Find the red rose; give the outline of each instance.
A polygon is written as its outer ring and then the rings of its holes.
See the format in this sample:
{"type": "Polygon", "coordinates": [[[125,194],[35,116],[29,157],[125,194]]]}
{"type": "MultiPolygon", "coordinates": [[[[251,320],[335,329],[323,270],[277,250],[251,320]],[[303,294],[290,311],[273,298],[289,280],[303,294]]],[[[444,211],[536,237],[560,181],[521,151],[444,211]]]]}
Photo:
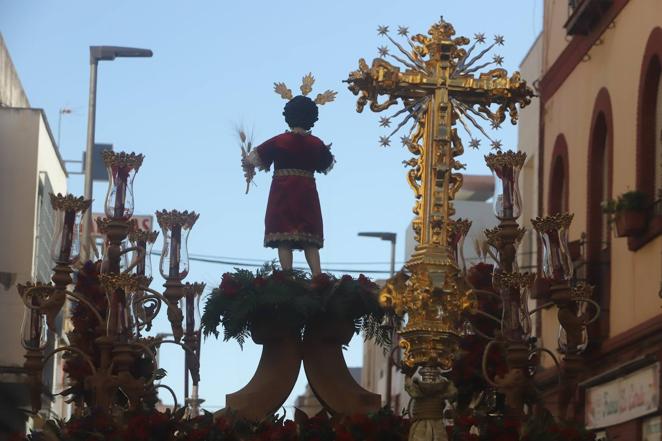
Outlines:
{"type": "Polygon", "coordinates": [[[327,288],[332,282],[331,278],[328,274],[324,273],[320,273],[312,278],[311,283],[311,288],[314,290],[323,290],[327,288]]]}
{"type": "Polygon", "coordinates": [[[370,290],[374,289],[376,286],[370,279],[363,274],[360,274],[357,280],[360,286],[365,289],[370,290]]]}
{"type": "Polygon", "coordinates": [[[237,294],[239,290],[239,285],[231,273],[224,273],[221,280],[220,289],[223,295],[233,296],[237,294]]]}
{"type": "Polygon", "coordinates": [[[515,418],[505,418],[503,424],[504,424],[504,428],[509,429],[514,429],[519,430],[520,426],[521,426],[521,422],[519,419],[515,418]]]}
{"type": "Polygon", "coordinates": [[[255,287],[260,288],[264,287],[266,285],[266,281],[263,277],[259,276],[255,278],[254,283],[255,287]]]}
{"type": "Polygon", "coordinates": [[[494,266],[483,262],[479,262],[479,263],[473,266],[468,270],[467,275],[467,280],[473,288],[477,289],[488,290],[492,290],[492,277],[494,266]]]}
{"type": "Polygon", "coordinates": [[[539,276],[534,280],[531,294],[531,298],[536,299],[545,299],[549,297],[551,288],[553,284],[553,280],[539,276]]]}
{"type": "Polygon", "coordinates": [[[193,429],[193,430],[187,433],[187,435],[186,439],[189,441],[204,441],[209,433],[209,429],[193,429]]]}
{"type": "Polygon", "coordinates": [[[346,274],[341,277],[341,282],[348,282],[353,280],[352,276],[347,274],[346,274]]]}
{"type": "Polygon", "coordinates": [[[215,418],[215,426],[222,432],[224,432],[230,429],[231,425],[229,421],[225,418],[221,416],[215,418]]]}
{"type": "Polygon", "coordinates": [[[274,270],[271,275],[271,278],[276,281],[283,282],[288,280],[288,273],[284,271],[274,270]]]}
{"type": "Polygon", "coordinates": [[[470,428],[471,426],[476,424],[476,420],[473,416],[469,415],[461,415],[456,418],[456,423],[458,426],[470,428]]]}
{"type": "Polygon", "coordinates": [[[351,434],[345,427],[339,426],[335,429],[335,440],[338,441],[355,441],[351,434]]]}

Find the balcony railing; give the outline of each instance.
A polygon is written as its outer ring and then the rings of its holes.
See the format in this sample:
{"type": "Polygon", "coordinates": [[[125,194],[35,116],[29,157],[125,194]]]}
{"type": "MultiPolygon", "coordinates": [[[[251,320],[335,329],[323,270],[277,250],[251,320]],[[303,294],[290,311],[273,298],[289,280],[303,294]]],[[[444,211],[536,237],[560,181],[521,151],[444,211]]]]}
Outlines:
{"type": "Polygon", "coordinates": [[[568,0],[569,10],[569,18],[564,26],[568,35],[587,35],[593,28],[613,3],[613,0],[568,0]]]}

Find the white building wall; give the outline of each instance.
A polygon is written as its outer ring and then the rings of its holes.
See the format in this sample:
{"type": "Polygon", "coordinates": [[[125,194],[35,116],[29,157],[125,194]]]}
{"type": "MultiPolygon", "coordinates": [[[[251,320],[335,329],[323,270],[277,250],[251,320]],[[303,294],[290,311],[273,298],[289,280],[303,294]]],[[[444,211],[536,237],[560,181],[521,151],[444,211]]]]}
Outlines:
{"type": "MultiPolygon", "coordinates": [[[[518,128],[518,150],[527,153],[527,159],[520,175],[520,187],[522,194],[522,214],[520,218],[520,224],[527,229],[527,233],[520,248],[519,264],[523,269],[528,267],[530,272],[536,264],[536,251],[537,241],[530,220],[538,215],[538,160],[540,129],[540,101],[535,97],[531,104],[520,111],[520,116],[518,128]]],[[[540,35],[536,40],[520,65],[520,71],[524,80],[534,87],[542,76],[542,39],[540,35]]]]}
{"type": "MultiPolygon", "coordinates": [[[[0,189],[0,216],[3,220],[3,227],[0,231],[0,242],[3,246],[0,250],[0,273],[9,273],[14,282],[34,281],[36,277],[35,264],[37,225],[38,191],[40,175],[47,176],[55,192],[66,193],[66,174],[57,154],[42,111],[33,109],[0,108],[0,189]]],[[[17,366],[23,364],[23,351],[20,345],[20,321],[23,313],[22,304],[15,287],[13,285],[0,296],[0,314],[6,318],[0,321],[0,347],[4,347],[0,354],[0,366],[17,366]]]]}
{"type": "Polygon", "coordinates": [[[1,32],[0,35],[0,107],[29,107],[30,105],[8,51],[6,47],[1,32]]]}
{"type": "MultiPolygon", "coordinates": [[[[483,231],[498,224],[498,219],[494,216],[491,203],[484,201],[476,201],[456,200],[454,203],[456,214],[452,217],[456,219],[460,218],[472,220],[472,224],[464,243],[464,254],[466,263],[468,268],[479,259],[475,251],[474,243],[475,239],[484,240],[483,231]]],[[[415,248],[416,244],[411,223],[405,233],[405,259],[408,260],[411,256],[415,248]]]]}
{"type": "MultiPolygon", "coordinates": [[[[38,177],[37,173],[38,139],[39,135],[37,114],[30,110],[2,108],[0,112],[0,189],[0,216],[3,220],[3,226],[0,230],[0,241],[3,245],[0,249],[0,272],[9,274],[13,283],[33,280],[34,234],[37,183],[38,177]]],[[[23,362],[23,351],[20,344],[20,329],[23,307],[15,286],[11,286],[0,297],[0,345],[3,349],[0,353],[0,366],[21,366],[23,362]]]]}
{"type": "MultiPolygon", "coordinates": [[[[520,176],[520,187],[522,195],[522,214],[518,223],[527,230],[518,251],[518,261],[521,271],[536,272],[537,268],[537,251],[538,245],[537,234],[533,228],[530,220],[539,215],[538,209],[539,201],[538,193],[539,189],[538,181],[539,173],[540,109],[540,102],[538,98],[534,98],[531,104],[520,111],[520,118],[518,128],[518,150],[525,152],[528,155],[520,176]]],[[[543,46],[543,39],[541,33],[534,43],[520,65],[520,72],[529,85],[535,88],[542,76],[543,46]]],[[[555,314],[554,310],[547,310],[531,317],[531,323],[535,336],[543,338],[538,329],[542,314],[546,317],[551,314],[555,314]]],[[[528,303],[529,310],[535,308],[536,302],[530,299],[528,303]]],[[[555,347],[553,343],[541,341],[542,345],[551,348],[555,347]]],[[[543,356],[543,364],[553,363],[551,359],[543,356]]],[[[557,323],[550,317],[542,322],[549,323],[557,323]]]]}
{"type": "MultiPolygon", "coordinates": [[[[15,287],[16,283],[31,281],[49,281],[53,263],[50,257],[50,248],[53,232],[53,211],[50,205],[49,192],[67,193],[67,174],[56,144],[44,113],[41,109],[32,109],[4,41],[0,33],[0,214],[2,221],[0,232],[0,326],[0,413],[0,427],[24,430],[25,415],[15,409],[28,405],[25,377],[21,369],[24,362],[20,331],[24,309],[15,287]]],[[[50,363],[44,376],[44,385],[53,386],[54,393],[63,390],[63,376],[61,366],[61,357],[56,357],[58,362],[50,363]]],[[[65,417],[66,406],[59,397],[49,411],[65,417]]],[[[51,350],[61,344],[61,336],[50,335],[51,350]]]]}
{"type": "MultiPolygon", "coordinates": [[[[44,212],[44,205],[50,206],[49,188],[56,193],[67,193],[67,176],[43,111],[39,109],[0,107],[0,217],[3,221],[0,230],[0,274],[6,282],[0,289],[0,384],[21,384],[22,380],[14,374],[10,375],[4,374],[21,367],[24,361],[24,350],[21,344],[21,326],[24,308],[14,284],[47,279],[50,274],[44,267],[53,266],[50,257],[50,238],[46,238],[38,248],[39,212],[44,212]],[[40,183],[48,185],[39,193],[40,183]],[[37,264],[41,267],[38,275],[37,264]]],[[[45,379],[45,384],[60,383],[60,367],[51,370],[51,376],[45,379]]],[[[51,340],[56,344],[59,337],[51,336],[51,340]]],[[[26,403],[14,403],[20,406],[26,403]]]]}

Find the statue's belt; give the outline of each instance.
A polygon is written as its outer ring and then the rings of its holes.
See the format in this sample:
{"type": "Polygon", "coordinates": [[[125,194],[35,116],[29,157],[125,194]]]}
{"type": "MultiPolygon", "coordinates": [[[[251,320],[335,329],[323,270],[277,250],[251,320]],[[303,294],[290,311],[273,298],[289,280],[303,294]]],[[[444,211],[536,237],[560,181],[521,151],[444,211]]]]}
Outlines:
{"type": "Polygon", "coordinates": [[[314,172],[306,170],[300,169],[275,169],[274,172],[273,177],[290,176],[299,176],[314,179],[314,172]]]}

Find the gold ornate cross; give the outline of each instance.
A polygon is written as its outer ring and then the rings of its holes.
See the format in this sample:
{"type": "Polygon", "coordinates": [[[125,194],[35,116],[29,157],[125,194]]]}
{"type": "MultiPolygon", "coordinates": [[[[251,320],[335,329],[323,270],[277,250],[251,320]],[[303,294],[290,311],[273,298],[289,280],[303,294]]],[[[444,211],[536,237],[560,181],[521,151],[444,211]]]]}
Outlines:
{"type": "Polygon", "coordinates": [[[350,73],[348,80],[350,90],[358,96],[357,111],[361,112],[368,103],[373,112],[381,112],[399,103],[403,106],[391,116],[380,118],[380,126],[390,127],[392,117],[403,117],[390,135],[379,138],[382,146],[388,146],[393,135],[406,124],[412,123],[409,135],[401,137],[402,142],[415,157],[404,163],[411,167],[407,178],[416,196],[414,228],[417,246],[406,267],[412,276],[405,282],[401,277],[391,281],[381,297],[384,302],[391,305],[400,313],[408,313],[408,322],[401,334],[406,352],[406,363],[410,365],[431,365],[449,368],[455,351],[457,338],[461,325],[461,312],[472,305],[467,286],[458,275],[458,266],[450,251],[449,234],[453,226],[453,200],[462,183],[462,176],[458,171],[465,166],[455,159],[465,150],[455,127],[458,121],[471,137],[470,147],[478,148],[480,141],[472,135],[472,127],[491,141],[493,149],[500,150],[501,142],[492,139],[479,123],[481,119],[497,129],[509,113],[513,125],[518,121],[517,104],[522,107],[530,103],[531,92],[517,71],[509,78],[505,69],[496,67],[475,77],[475,73],[490,65],[501,65],[503,58],[496,54],[490,62],[483,62],[483,57],[493,48],[504,43],[503,37],[496,36],[493,43],[480,50],[485,41],[484,34],[476,34],[472,46],[468,38],[455,36],[454,26],[442,19],[433,24],[426,35],[419,34],[410,36],[407,28],[399,27],[398,34],[406,38],[407,48],[389,35],[388,27],[380,26],[377,33],[388,38],[398,49],[398,54],[391,54],[386,46],[379,47],[381,58],[375,59],[370,68],[364,59],[359,59],[359,69],[350,73]],[[388,56],[404,66],[403,70],[387,61],[388,56]]]}

